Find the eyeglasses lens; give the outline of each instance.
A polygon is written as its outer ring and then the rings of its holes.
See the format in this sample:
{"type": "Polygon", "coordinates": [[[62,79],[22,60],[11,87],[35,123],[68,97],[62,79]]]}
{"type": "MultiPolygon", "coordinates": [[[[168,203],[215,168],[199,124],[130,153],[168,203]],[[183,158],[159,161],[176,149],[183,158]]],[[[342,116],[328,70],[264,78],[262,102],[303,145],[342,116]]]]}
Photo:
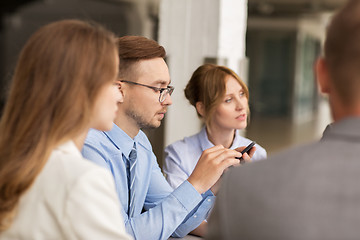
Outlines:
{"type": "Polygon", "coordinates": [[[166,89],[160,93],[160,97],[159,99],[161,103],[166,100],[167,95],[171,95],[174,89],[172,88],[168,88],[166,89]]]}

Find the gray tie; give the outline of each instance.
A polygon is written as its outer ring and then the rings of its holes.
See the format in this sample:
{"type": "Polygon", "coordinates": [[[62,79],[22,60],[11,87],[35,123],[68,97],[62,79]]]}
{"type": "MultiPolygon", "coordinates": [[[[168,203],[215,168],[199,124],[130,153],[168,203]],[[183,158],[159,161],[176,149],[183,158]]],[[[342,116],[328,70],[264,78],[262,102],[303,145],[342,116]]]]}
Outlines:
{"type": "Polygon", "coordinates": [[[136,190],[135,189],[135,180],[136,182],[135,168],[137,161],[137,153],[136,146],[135,142],[133,148],[131,151],[129,155],[129,175],[130,173],[129,180],[129,204],[129,209],[128,213],[129,217],[133,217],[134,212],[135,194],[136,190]]]}

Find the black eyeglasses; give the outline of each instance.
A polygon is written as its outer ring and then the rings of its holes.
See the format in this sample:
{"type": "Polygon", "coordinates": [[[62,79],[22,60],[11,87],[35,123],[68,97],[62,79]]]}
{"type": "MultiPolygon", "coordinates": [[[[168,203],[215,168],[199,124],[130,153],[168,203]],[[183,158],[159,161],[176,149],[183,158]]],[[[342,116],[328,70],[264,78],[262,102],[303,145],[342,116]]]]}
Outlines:
{"type": "Polygon", "coordinates": [[[165,88],[160,88],[147,85],[135,82],[124,80],[120,80],[120,82],[124,82],[127,83],[141,86],[149,88],[155,91],[156,92],[160,92],[159,101],[160,103],[164,102],[167,96],[172,94],[174,90],[174,87],[172,86],[168,86],[165,88]]]}

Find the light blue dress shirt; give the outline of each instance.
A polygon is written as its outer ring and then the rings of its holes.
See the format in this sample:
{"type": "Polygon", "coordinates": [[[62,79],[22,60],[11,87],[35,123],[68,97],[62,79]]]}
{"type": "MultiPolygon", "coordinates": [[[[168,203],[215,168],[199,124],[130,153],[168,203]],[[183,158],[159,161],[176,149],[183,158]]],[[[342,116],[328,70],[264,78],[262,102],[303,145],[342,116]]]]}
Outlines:
{"type": "Polygon", "coordinates": [[[136,239],[168,239],[171,235],[175,237],[183,237],[198,226],[208,215],[215,197],[209,190],[201,196],[196,190],[186,179],[175,191],[168,183],[161,172],[149,141],[145,134],[141,130],[133,140],[124,131],[114,124],[112,130],[104,132],[91,129],[88,134],[82,152],[84,157],[110,170],[114,177],[116,189],[122,207],[121,210],[125,223],[126,231],[136,239]],[[138,162],[136,168],[136,193],[134,215],[131,219],[128,215],[128,188],[126,166],[126,161],[134,144],[136,141],[138,162]]]}
{"type": "MultiPolygon", "coordinates": [[[[163,168],[164,173],[166,174],[166,178],[170,184],[173,188],[177,188],[182,182],[190,176],[194,169],[203,151],[214,146],[214,144],[209,141],[206,130],[204,126],[200,132],[192,136],[186,137],[182,140],[180,140],[171,144],[165,148],[165,160],[163,168]]],[[[251,140],[244,137],[240,136],[237,129],[235,136],[232,146],[229,148],[234,149],[242,146],[246,146],[251,143],[251,140]]],[[[252,161],[255,161],[267,158],[267,153],[265,149],[256,143],[256,151],[252,157],[252,161]]]]}

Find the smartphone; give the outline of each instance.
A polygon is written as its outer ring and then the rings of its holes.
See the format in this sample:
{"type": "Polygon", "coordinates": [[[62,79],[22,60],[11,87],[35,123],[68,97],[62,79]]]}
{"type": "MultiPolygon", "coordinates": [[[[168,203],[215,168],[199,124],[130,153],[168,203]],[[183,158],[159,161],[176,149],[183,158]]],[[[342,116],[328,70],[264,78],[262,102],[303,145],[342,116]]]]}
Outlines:
{"type": "MultiPolygon", "coordinates": [[[[241,154],[248,153],[256,143],[255,141],[252,141],[245,149],[241,151],[241,154]]],[[[237,159],[240,159],[240,163],[243,163],[244,161],[244,159],[242,157],[238,158],[237,156],[237,159]]]]}

